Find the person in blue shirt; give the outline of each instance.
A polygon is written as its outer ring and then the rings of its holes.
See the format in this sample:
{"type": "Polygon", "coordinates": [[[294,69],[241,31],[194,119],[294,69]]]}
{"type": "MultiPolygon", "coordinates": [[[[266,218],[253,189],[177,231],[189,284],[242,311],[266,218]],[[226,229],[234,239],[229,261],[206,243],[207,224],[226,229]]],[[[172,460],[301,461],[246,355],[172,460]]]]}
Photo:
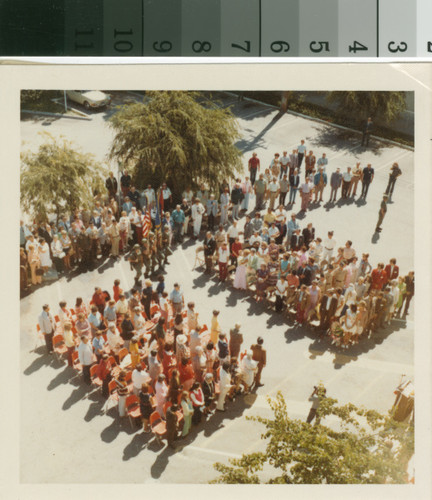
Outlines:
{"type": "Polygon", "coordinates": [[[104,352],[105,341],[102,335],[102,331],[98,331],[93,339],[92,344],[98,363],[100,362],[105,351],[104,352]]]}
{"type": "Polygon", "coordinates": [[[319,203],[323,201],[322,197],[324,188],[326,187],[327,183],[327,176],[322,167],[320,167],[318,172],[314,176],[315,196],[315,200],[313,201],[317,202],[318,196],[319,195],[320,196],[319,201],[319,203]]]}
{"type": "Polygon", "coordinates": [[[180,205],[177,205],[175,210],[172,212],[171,217],[173,225],[174,233],[174,241],[179,242],[183,241],[182,240],[182,231],[183,225],[185,221],[185,216],[184,212],[181,208],[180,205]]]}

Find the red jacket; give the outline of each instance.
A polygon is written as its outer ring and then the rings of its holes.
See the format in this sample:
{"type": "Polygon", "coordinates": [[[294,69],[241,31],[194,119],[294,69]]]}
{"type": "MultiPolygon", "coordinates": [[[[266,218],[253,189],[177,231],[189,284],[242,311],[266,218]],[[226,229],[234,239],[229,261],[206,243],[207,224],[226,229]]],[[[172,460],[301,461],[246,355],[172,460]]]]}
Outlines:
{"type": "Polygon", "coordinates": [[[179,373],[180,381],[182,384],[187,381],[195,378],[195,374],[192,367],[191,363],[186,364],[188,365],[184,365],[180,364],[179,369],[178,367],[179,373]]]}
{"type": "Polygon", "coordinates": [[[383,287],[387,281],[387,274],[385,270],[381,270],[377,268],[372,271],[371,276],[372,281],[371,286],[372,289],[377,290],[382,290],[383,287]]]}
{"type": "Polygon", "coordinates": [[[385,267],[385,271],[387,275],[387,280],[386,282],[394,280],[398,278],[399,274],[399,267],[395,265],[394,267],[393,265],[393,271],[391,274],[391,265],[389,264],[385,267]]]}

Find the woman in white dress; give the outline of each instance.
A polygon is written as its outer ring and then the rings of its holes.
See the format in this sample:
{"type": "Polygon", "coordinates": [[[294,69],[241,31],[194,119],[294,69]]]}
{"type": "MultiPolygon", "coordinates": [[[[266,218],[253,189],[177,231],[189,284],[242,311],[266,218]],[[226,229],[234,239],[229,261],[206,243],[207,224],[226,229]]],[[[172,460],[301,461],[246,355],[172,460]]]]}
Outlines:
{"type": "Polygon", "coordinates": [[[245,389],[244,394],[247,394],[250,390],[250,389],[253,384],[258,363],[252,359],[253,354],[250,349],[246,354],[242,361],[241,366],[241,375],[243,383],[245,389]]]}
{"type": "Polygon", "coordinates": [[[168,388],[166,382],[165,383],[166,378],[164,374],[159,374],[155,386],[156,411],[161,415],[163,415],[163,406],[167,400],[168,392],[168,388]]]}
{"type": "Polygon", "coordinates": [[[248,259],[247,256],[244,255],[242,250],[239,250],[238,263],[236,270],[233,284],[234,288],[246,290],[247,288],[247,284],[246,275],[248,259]]]}
{"type": "Polygon", "coordinates": [[[352,336],[357,334],[357,305],[352,303],[347,310],[345,314],[341,319],[340,322],[344,332],[342,346],[344,348],[348,348],[348,346],[351,341],[352,336]]]}
{"type": "Polygon", "coordinates": [[[61,242],[57,234],[53,234],[53,240],[51,243],[51,250],[56,269],[58,273],[63,273],[64,269],[64,264],[63,260],[65,256],[65,254],[63,251],[63,247],[61,242]]]}
{"type": "Polygon", "coordinates": [[[39,248],[39,255],[41,266],[45,272],[52,266],[52,261],[50,257],[49,246],[47,242],[46,242],[44,238],[41,238],[39,242],[40,243],[39,248]]]}

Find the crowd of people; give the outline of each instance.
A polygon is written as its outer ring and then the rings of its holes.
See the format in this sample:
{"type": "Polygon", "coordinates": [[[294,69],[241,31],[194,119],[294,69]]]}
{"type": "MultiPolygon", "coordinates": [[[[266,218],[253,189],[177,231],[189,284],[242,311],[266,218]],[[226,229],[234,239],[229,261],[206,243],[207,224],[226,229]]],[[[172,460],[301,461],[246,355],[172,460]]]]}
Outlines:
{"type": "Polygon", "coordinates": [[[69,367],[82,371],[84,384],[100,386],[105,399],[116,395],[120,417],[131,415],[129,405],[139,406],[139,414],[134,413],[132,417],[141,419],[144,432],[151,432],[153,421],[165,420],[168,445],[175,446],[176,438],[188,436],[192,424],[197,424],[217,411],[225,411],[226,402],[262,386],[261,373],[266,363],[266,353],[261,336],[248,350],[243,348],[244,341],[240,323],[236,323],[228,334],[221,329],[218,319],[219,311],[214,310],[209,328],[201,322],[193,301],[186,304],[180,286],[176,283],[169,295],[165,290],[164,282],[161,278],[154,290],[152,281],[146,280],[144,289],[136,288],[129,298],[125,296],[117,279],[111,292],[97,287],[88,303],[78,296],[72,309],[65,300],[59,303],[57,314],[52,313],[48,304],[44,305],[38,320],[38,328],[43,335],[48,352],[66,356],[69,367]],[[135,395],[131,402],[127,400],[129,395],[135,395]]]}
{"type": "MultiPolygon", "coordinates": [[[[70,367],[82,368],[84,382],[92,386],[98,380],[107,399],[115,389],[121,417],[127,414],[127,399],[131,392],[137,396],[145,433],[149,431],[155,412],[166,421],[168,440],[172,446],[182,421],[182,436],[187,435],[191,425],[216,410],[224,411],[226,401],[260,386],[266,356],[262,336],[247,350],[242,350],[243,338],[240,325],[236,324],[229,332],[222,333],[215,310],[209,329],[198,320],[195,304],[186,302],[179,283],[168,295],[161,273],[173,249],[187,237],[197,240],[205,232],[205,237],[195,247],[208,275],[217,272],[220,283],[230,281],[235,289],[249,291],[257,301],[270,305],[278,313],[285,313],[299,325],[314,326],[320,336],[329,335],[333,344],[344,349],[373,334],[396,318],[407,316],[414,291],[414,271],[401,275],[395,258],[372,267],[368,254],[359,252],[351,240],[341,244],[332,230],[319,234],[310,222],[301,227],[296,213],[291,211],[299,191],[301,211],[306,212],[312,200],[321,203],[328,183],[331,188],[329,202],[336,201],[340,187],[342,200],[358,196],[365,200],[374,177],[372,165],[361,168],[359,164],[343,173],[338,169],[327,178],[328,160],[324,152],[318,161],[303,141],[292,153],[276,154],[263,174],[256,152],[248,161],[248,175],[220,185],[215,192],[203,184],[174,195],[165,183],[156,192],[150,184],[141,192],[133,185],[131,176],[124,170],[119,183],[111,172],[106,182],[107,192],[95,196],[93,207],[62,216],[55,222],[20,226],[21,264],[21,290],[38,285],[53,264],[60,276],[76,268],[85,272],[102,259],[125,257],[135,272],[135,284],[130,295],[123,293],[117,280],[112,294],[97,287],[88,305],[79,298],[71,310],[63,300],[54,318],[45,304],[38,323],[50,353],[59,349],[55,339],[63,346],[70,367]],[[300,179],[304,164],[304,183],[300,179]]],[[[396,163],[391,168],[386,196],[392,195],[400,169],[396,163]]]]}

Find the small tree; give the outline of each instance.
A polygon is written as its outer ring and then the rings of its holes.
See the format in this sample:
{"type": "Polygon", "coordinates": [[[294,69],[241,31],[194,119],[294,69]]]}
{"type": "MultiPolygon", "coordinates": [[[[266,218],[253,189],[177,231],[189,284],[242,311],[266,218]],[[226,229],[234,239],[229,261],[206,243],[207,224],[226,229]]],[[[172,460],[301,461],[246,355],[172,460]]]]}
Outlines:
{"type": "Polygon", "coordinates": [[[170,183],[172,189],[179,193],[187,186],[203,182],[212,187],[217,186],[224,178],[232,178],[241,166],[239,150],[235,146],[235,142],[239,137],[237,122],[231,112],[210,101],[198,102],[203,100],[203,96],[196,92],[170,91],[147,92],[145,102],[125,105],[113,116],[110,122],[116,133],[109,155],[110,159],[115,159],[124,165],[130,166],[137,186],[141,187],[150,181],[157,183],[164,181],[170,183]]]}
{"type": "Polygon", "coordinates": [[[370,116],[383,122],[388,123],[397,118],[406,108],[405,96],[404,92],[385,92],[353,91],[333,91],[328,94],[328,101],[338,104],[338,111],[345,119],[359,123],[363,122],[370,116]]]}
{"type": "Polygon", "coordinates": [[[41,145],[36,153],[27,151],[21,154],[21,179],[20,184],[21,190],[20,197],[22,208],[30,215],[37,220],[46,220],[51,213],[58,217],[63,211],[71,212],[79,207],[91,207],[95,192],[103,189],[106,170],[101,164],[95,161],[93,155],[80,152],[72,148],[72,143],[62,138],[58,141],[46,132],[47,142],[41,145]]]}
{"type": "Polygon", "coordinates": [[[265,425],[266,430],[261,437],[266,440],[266,451],[245,455],[238,459],[229,459],[231,465],[217,463],[213,466],[221,474],[213,483],[239,484],[257,484],[262,482],[259,473],[266,467],[272,467],[276,475],[266,482],[270,484],[351,484],[402,483],[406,482],[406,465],[413,452],[413,432],[408,424],[397,423],[388,416],[350,404],[339,406],[336,399],[323,398],[317,412],[317,421],[315,425],[289,418],[285,401],[280,392],[275,400],[267,399],[274,414],[274,419],[255,417],[249,418],[265,425]],[[338,431],[318,422],[318,420],[330,415],[337,417],[339,424],[338,431]]]}

